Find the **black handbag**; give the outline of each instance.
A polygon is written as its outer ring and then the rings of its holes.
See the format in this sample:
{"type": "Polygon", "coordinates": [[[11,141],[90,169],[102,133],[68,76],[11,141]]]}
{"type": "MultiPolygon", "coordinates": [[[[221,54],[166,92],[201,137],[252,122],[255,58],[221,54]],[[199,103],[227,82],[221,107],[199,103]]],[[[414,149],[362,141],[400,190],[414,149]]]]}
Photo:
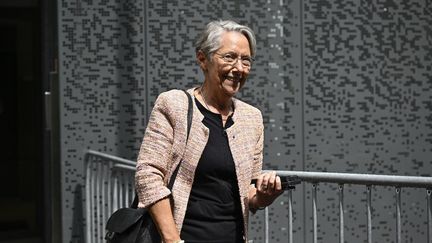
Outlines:
{"type": "MultiPolygon", "coordinates": [[[[156,225],[155,225],[147,208],[138,208],[138,195],[135,193],[134,201],[129,208],[123,208],[119,209],[112,214],[108,220],[106,226],[106,232],[105,239],[107,243],[161,243],[161,238],[157,229],[156,225]]],[[[187,134],[186,141],[189,136],[192,120],[193,107],[191,95],[185,91],[188,98],[187,130],[187,134]]],[[[181,161],[174,171],[169,181],[168,188],[171,190],[173,186],[181,161]]]]}

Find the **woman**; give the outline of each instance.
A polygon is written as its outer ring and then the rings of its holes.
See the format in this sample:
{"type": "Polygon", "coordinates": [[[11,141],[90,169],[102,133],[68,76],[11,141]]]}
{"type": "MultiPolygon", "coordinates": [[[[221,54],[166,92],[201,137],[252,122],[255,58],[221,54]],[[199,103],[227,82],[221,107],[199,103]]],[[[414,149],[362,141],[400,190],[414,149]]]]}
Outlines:
{"type": "Polygon", "coordinates": [[[189,138],[186,146],[187,98],[181,90],[173,90],[160,94],[155,103],[146,131],[138,158],[136,177],[136,185],[139,197],[139,207],[148,207],[154,221],[157,226],[163,241],[167,243],[182,242],[224,242],[246,242],[247,236],[248,210],[253,212],[270,204],[282,193],[280,178],[273,172],[262,174],[263,142],[263,124],[261,111],[239,100],[234,97],[245,83],[251,68],[256,48],[255,38],[251,29],[231,21],[215,21],[209,23],[196,41],[196,55],[197,61],[204,74],[204,83],[199,87],[187,90],[193,97],[193,118],[189,138]],[[167,181],[181,159],[180,167],[171,192],[166,186],[167,181]],[[250,183],[252,179],[257,179],[256,187],[250,183]]]}

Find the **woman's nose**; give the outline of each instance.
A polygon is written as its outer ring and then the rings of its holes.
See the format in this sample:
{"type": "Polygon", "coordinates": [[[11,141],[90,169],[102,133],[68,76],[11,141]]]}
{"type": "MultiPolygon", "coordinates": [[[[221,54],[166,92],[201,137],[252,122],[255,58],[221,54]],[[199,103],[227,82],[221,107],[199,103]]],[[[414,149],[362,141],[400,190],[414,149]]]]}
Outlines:
{"type": "Polygon", "coordinates": [[[242,63],[241,60],[242,59],[236,59],[238,60],[234,63],[233,67],[234,67],[239,71],[243,72],[244,68],[242,63]]]}

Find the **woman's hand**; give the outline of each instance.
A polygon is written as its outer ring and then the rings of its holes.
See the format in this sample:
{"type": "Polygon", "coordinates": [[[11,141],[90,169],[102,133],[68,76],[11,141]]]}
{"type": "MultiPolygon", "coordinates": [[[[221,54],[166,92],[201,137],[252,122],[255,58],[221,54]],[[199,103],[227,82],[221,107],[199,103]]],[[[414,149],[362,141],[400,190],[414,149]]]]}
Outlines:
{"type": "Polygon", "coordinates": [[[251,208],[258,209],[270,205],[277,197],[283,193],[281,181],[280,177],[276,175],[275,171],[264,173],[257,178],[257,180],[255,187],[255,193],[252,192],[251,202],[250,201],[251,208]]]}

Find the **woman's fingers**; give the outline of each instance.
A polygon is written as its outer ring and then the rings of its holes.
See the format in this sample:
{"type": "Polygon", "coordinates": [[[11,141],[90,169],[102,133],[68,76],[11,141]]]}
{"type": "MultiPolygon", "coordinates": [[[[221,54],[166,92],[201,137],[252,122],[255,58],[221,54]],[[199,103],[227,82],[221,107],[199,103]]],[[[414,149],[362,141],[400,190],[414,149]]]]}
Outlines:
{"type": "Polygon", "coordinates": [[[277,176],[275,171],[270,171],[272,172],[267,172],[259,176],[258,178],[256,187],[259,192],[269,194],[273,194],[274,191],[279,191],[282,189],[281,185],[281,181],[279,176],[277,176]]]}
{"type": "Polygon", "coordinates": [[[278,176],[276,176],[276,188],[275,186],[276,191],[278,191],[282,190],[282,185],[281,178],[278,176]]]}
{"type": "Polygon", "coordinates": [[[268,183],[268,190],[273,191],[275,190],[276,180],[276,172],[274,171],[272,172],[270,172],[270,177],[268,183]]]}
{"type": "Polygon", "coordinates": [[[269,181],[270,175],[268,173],[264,173],[262,176],[262,180],[261,189],[264,193],[265,192],[268,190],[269,186],[269,181]]]}
{"type": "Polygon", "coordinates": [[[277,197],[283,193],[282,187],[281,180],[279,176],[277,176],[275,171],[270,171],[272,172],[267,172],[260,175],[257,179],[256,186],[255,184],[256,190],[256,205],[259,207],[264,207],[270,205],[277,197]]]}
{"type": "Polygon", "coordinates": [[[263,178],[261,174],[260,176],[258,176],[255,187],[256,187],[256,189],[260,192],[261,192],[263,188],[262,181],[263,183],[263,178]]]}

